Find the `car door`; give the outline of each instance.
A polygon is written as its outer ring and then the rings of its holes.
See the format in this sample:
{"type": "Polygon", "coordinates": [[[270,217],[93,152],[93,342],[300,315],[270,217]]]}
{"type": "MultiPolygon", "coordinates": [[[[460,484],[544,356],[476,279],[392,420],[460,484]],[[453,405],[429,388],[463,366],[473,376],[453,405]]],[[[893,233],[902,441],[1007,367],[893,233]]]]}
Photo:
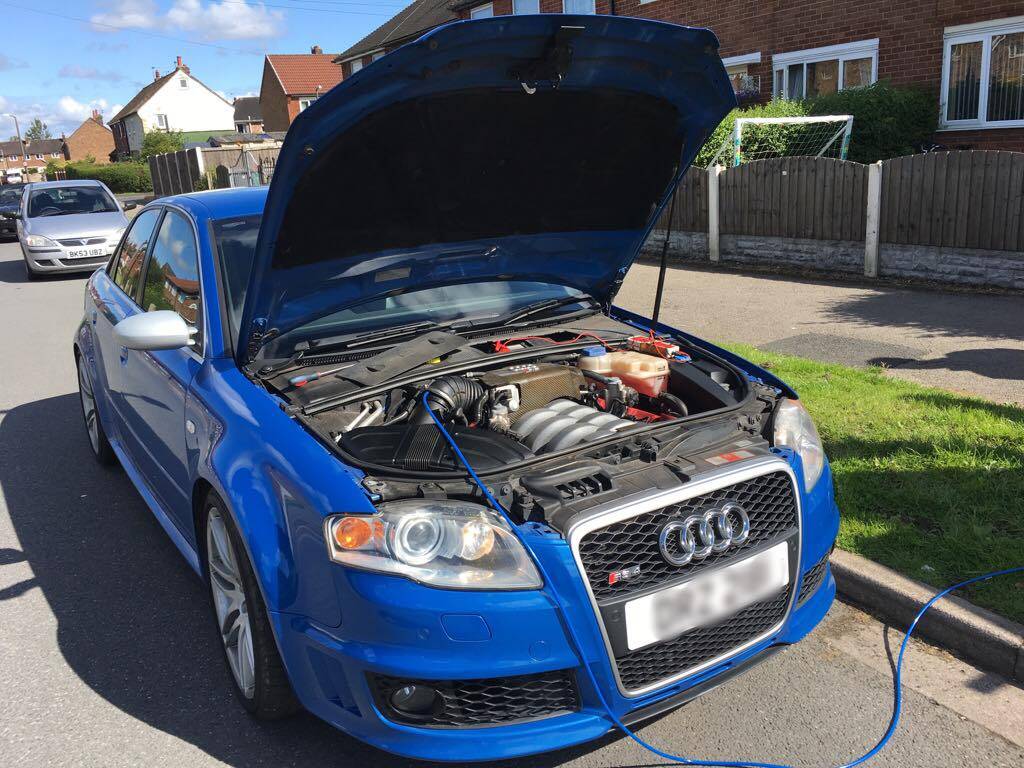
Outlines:
{"type": "Polygon", "coordinates": [[[128,350],[126,364],[121,368],[122,377],[120,389],[132,454],[150,487],[183,534],[191,529],[191,487],[185,441],[185,411],[186,397],[191,381],[201,366],[204,340],[197,239],[192,220],[182,212],[168,207],[158,226],[144,268],[139,303],[141,311],[172,310],[181,316],[189,326],[197,329],[192,346],[179,349],[155,351],[128,350]]]}
{"type": "Polygon", "coordinates": [[[98,388],[104,394],[103,405],[108,406],[109,427],[113,430],[109,436],[119,441],[126,450],[123,439],[124,407],[120,393],[122,370],[127,360],[127,350],[116,344],[112,332],[113,326],[125,318],[140,311],[137,298],[144,263],[153,234],[162,211],[158,208],[144,210],[135,219],[121,242],[105,277],[100,275],[95,282],[94,305],[87,314],[94,328],[95,350],[98,357],[97,371],[102,378],[98,388]]]}

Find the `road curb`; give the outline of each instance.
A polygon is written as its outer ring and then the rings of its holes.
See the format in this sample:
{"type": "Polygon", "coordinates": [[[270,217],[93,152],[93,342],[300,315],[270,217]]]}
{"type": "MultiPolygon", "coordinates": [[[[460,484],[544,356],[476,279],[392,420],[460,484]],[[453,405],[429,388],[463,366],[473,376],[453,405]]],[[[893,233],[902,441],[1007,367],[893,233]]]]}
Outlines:
{"type": "MultiPolygon", "coordinates": [[[[1024,683],[1024,625],[1006,619],[952,594],[935,604],[921,620],[915,634],[951,651],[982,668],[1024,683]]],[[[830,563],[839,593],[842,597],[863,607],[901,630],[905,630],[923,605],[940,591],[863,557],[836,549],[831,556],[830,563]]]]}

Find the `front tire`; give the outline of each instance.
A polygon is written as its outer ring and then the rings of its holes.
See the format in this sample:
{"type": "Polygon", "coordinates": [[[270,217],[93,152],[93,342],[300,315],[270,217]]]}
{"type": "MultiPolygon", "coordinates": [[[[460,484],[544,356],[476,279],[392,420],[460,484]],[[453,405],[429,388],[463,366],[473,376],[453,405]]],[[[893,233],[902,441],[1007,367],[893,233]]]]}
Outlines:
{"type": "Polygon", "coordinates": [[[245,709],[259,719],[273,720],[289,716],[299,709],[276,644],[258,585],[239,535],[224,503],[217,494],[211,493],[203,507],[206,553],[206,575],[212,598],[214,618],[236,694],[245,709]]]}
{"type": "Polygon", "coordinates": [[[24,263],[27,281],[37,281],[40,277],[39,273],[33,270],[26,260],[24,263]]]}
{"type": "Polygon", "coordinates": [[[76,361],[78,372],[80,398],[85,426],[93,456],[100,465],[111,466],[116,463],[116,456],[103,429],[99,416],[94,389],[85,359],[80,354],[76,361]]]}

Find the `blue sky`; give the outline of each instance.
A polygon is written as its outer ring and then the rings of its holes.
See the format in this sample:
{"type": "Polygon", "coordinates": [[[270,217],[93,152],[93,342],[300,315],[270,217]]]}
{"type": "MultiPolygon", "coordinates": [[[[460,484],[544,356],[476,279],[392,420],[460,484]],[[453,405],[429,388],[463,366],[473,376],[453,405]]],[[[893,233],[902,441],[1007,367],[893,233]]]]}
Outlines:
{"type": "MultiPolygon", "coordinates": [[[[179,54],[195,76],[227,97],[258,94],[265,53],[305,53],[316,43],[326,52],[340,52],[389,18],[406,4],[401,0],[149,0],[0,0],[0,15],[4,20],[0,49],[0,113],[16,113],[23,129],[34,116],[44,119],[55,136],[72,130],[97,106],[108,119],[153,76],[153,69],[168,72],[179,54]]],[[[14,134],[13,120],[0,115],[0,141],[14,134]]]]}

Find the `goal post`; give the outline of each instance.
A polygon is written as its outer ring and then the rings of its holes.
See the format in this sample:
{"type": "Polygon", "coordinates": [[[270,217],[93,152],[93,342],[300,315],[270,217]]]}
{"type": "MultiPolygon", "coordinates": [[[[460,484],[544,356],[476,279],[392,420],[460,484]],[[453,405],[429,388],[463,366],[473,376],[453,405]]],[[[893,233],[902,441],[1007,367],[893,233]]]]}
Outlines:
{"type": "Polygon", "coordinates": [[[788,156],[831,157],[846,160],[853,124],[853,115],[823,115],[815,116],[760,118],[737,118],[731,132],[709,164],[709,168],[717,164],[736,166],[756,160],[788,156]]]}

